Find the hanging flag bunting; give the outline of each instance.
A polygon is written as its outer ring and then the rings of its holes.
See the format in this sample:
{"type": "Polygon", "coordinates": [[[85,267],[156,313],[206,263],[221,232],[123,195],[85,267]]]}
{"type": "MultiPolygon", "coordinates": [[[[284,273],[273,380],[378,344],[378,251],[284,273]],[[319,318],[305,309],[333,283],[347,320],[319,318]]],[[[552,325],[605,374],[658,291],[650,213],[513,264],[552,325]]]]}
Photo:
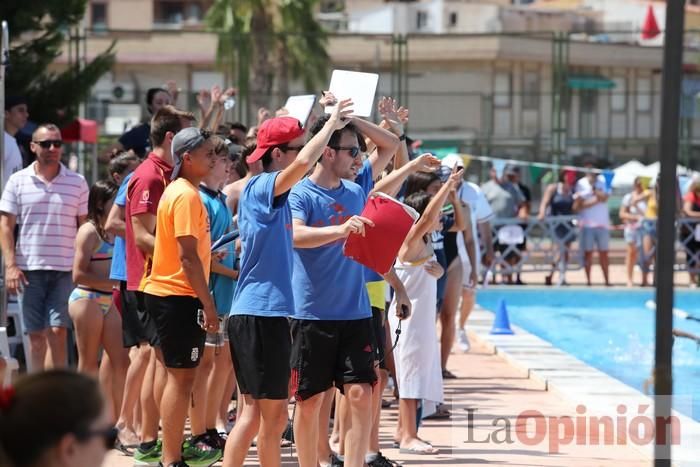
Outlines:
{"type": "Polygon", "coordinates": [[[463,161],[465,173],[467,170],[472,159],[472,158],[470,155],[466,154],[460,154],[461,157],[463,161]]]}
{"type": "Polygon", "coordinates": [[[660,30],[655,17],[654,12],[652,5],[648,5],[645,18],[642,27],[641,38],[645,40],[653,39],[660,34],[660,30]]]}
{"type": "Polygon", "coordinates": [[[541,175],[547,170],[543,167],[533,165],[529,165],[529,170],[532,184],[533,183],[537,183],[539,180],[541,175]]]}
{"type": "Polygon", "coordinates": [[[501,159],[494,159],[492,162],[494,168],[496,172],[496,174],[499,179],[502,178],[506,165],[506,161],[501,159]]]}
{"type": "Polygon", "coordinates": [[[605,183],[606,191],[610,192],[612,188],[612,183],[615,173],[611,170],[606,170],[604,171],[603,172],[603,176],[605,180],[605,183]]]}

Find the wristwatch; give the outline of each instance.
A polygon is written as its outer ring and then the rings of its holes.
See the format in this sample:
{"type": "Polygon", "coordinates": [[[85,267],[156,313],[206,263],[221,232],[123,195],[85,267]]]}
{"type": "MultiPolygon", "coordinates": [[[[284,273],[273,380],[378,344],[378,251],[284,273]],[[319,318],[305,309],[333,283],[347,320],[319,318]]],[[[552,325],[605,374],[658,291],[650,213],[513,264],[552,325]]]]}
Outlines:
{"type": "Polygon", "coordinates": [[[405,141],[407,137],[406,133],[403,133],[399,138],[400,141],[405,141]]]}

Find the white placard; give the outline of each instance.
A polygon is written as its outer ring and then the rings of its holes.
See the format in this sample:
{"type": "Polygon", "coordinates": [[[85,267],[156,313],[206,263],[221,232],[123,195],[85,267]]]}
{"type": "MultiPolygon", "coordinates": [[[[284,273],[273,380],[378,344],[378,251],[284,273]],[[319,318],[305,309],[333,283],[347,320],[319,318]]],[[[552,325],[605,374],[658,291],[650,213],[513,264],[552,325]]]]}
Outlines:
{"type": "MultiPolygon", "coordinates": [[[[353,115],[361,117],[367,117],[371,116],[374,106],[374,102],[379,76],[378,74],[357,72],[341,70],[334,70],[332,74],[329,90],[338,100],[342,100],[350,98],[353,102],[353,115]]],[[[332,112],[334,106],[327,106],[325,110],[327,114],[332,112]]]]}
{"type": "Polygon", "coordinates": [[[316,99],[316,95],[295,95],[288,98],[284,106],[284,107],[289,113],[287,115],[298,119],[304,127],[313,109],[316,99]]]}

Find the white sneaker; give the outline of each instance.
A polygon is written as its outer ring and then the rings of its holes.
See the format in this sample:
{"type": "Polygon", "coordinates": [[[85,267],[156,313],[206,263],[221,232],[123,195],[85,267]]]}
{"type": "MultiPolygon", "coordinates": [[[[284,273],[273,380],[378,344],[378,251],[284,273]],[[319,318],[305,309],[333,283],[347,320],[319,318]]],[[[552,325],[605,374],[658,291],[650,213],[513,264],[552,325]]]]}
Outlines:
{"type": "Polygon", "coordinates": [[[459,329],[458,332],[457,341],[458,339],[458,345],[461,351],[467,353],[470,349],[470,345],[466,331],[463,329],[459,329]]]}

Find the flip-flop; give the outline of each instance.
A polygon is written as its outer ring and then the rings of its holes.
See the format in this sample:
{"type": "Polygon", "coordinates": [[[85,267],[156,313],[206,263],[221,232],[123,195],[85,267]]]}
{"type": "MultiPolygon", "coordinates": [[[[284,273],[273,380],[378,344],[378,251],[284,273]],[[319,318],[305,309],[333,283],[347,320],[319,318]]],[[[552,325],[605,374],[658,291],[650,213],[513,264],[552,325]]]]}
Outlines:
{"type": "Polygon", "coordinates": [[[458,379],[458,377],[450,371],[446,369],[443,369],[442,371],[442,375],[443,379],[458,379]]]}
{"type": "Polygon", "coordinates": [[[439,453],[439,450],[428,444],[424,444],[426,446],[422,447],[415,446],[407,448],[400,448],[398,452],[402,454],[425,455],[431,455],[439,453]]]}

